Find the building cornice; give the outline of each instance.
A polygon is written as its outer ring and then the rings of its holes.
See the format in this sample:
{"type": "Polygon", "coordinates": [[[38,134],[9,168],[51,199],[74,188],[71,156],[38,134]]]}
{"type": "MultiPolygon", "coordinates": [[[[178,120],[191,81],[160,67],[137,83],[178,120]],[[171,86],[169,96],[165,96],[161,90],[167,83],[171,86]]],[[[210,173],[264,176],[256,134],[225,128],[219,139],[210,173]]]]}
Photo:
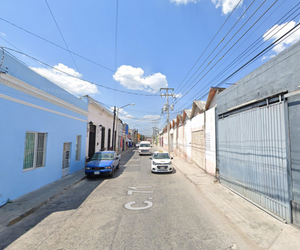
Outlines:
{"type": "Polygon", "coordinates": [[[32,96],[48,102],[77,113],[81,115],[86,116],[88,115],[88,111],[84,110],[61,99],[52,95],[33,86],[27,83],[8,74],[0,74],[0,83],[9,87],[17,90],[32,96]]]}
{"type": "Polygon", "coordinates": [[[104,112],[113,117],[113,113],[111,112],[96,101],[93,99],[89,97],[90,103],[90,104],[104,112]]]}

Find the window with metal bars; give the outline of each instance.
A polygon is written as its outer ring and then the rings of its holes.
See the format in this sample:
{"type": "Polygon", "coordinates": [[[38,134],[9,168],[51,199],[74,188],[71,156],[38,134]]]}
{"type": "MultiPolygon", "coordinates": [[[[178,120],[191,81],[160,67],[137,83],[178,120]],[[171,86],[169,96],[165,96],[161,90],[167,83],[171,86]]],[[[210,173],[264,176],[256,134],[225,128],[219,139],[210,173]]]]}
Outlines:
{"type": "Polygon", "coordinates": [[[47,133],[30,132],[26,132],[25,143],[24,157],[23,166],[23,170],[29,170],[40,167],[44,167],[45,165],[45,161],[46,143],[47,133]]]}
{"type": "Polygon", "coordinates": [[[80,161],[81,145],[81,135],[77,135],[76,142],[76,161],[80,161]]]}

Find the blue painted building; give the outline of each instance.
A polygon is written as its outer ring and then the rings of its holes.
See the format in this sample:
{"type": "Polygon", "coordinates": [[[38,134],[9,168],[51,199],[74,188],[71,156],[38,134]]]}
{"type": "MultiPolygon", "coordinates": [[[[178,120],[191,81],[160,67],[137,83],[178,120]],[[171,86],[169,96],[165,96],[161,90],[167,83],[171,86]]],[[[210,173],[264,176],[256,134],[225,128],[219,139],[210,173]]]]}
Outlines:
{"type": "Polygon", "coordinates": [[[35,190],[43,186],[84,168],[85,164],[85,151],[87,127],[87,104],[71,94],[33,71],[12,56],[1,50],[0,51],[1,56],[0,65],[0,167],[0,206],[4,205],[8,200],[13,200],[25,194],[35,190]]]}

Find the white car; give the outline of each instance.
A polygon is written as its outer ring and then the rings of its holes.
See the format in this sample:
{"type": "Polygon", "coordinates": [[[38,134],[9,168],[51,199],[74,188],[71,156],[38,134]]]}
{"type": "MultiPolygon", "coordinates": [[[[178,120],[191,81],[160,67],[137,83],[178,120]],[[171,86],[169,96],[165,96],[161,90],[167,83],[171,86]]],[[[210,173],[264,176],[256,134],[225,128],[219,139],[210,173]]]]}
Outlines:
{"type": "Polygon", "coordinates": [[[151,161],[150,166],[152,174],[154,172],[172,172],[173,170],[172,161],[170,161],[174,158],[169,156],[168,152],[161,151],[157,151],[153,153],[153,157],[150,157],[151,161]]]}
{"type": "Polygon", "coordinates": [[[139,147],[139,155],[145,155],[143,154],[150,155],[152,154],[151,145],[149,141],[141,141],[139,147]]]}

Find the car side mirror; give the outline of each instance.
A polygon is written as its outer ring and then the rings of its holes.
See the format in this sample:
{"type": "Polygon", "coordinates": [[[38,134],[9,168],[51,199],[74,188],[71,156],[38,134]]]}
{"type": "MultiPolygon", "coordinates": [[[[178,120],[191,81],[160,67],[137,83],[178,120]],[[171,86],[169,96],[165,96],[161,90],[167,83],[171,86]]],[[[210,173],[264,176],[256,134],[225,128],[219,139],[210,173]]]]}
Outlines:
{"type": "Polygon", "coordinates": [[[148,159],[152,160],[154,158],[151,157],[148,159]]]}
{"type": "Polygon", "coordinates": [[[171,161],[173,158],[174,157],[171,157],[171,161]]]}

